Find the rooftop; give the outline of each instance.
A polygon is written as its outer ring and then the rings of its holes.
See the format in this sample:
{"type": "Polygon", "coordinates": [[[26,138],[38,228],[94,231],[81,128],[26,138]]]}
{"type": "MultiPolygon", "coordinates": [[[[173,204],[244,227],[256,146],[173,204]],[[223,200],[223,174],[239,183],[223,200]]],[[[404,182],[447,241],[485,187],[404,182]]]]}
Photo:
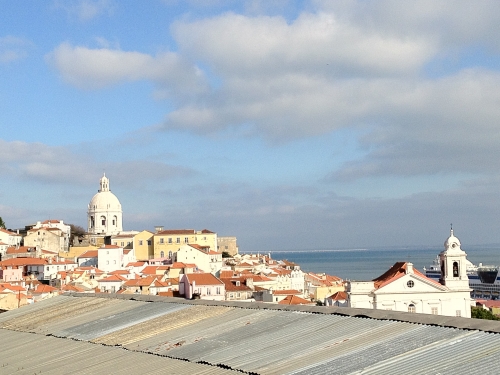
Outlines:
{"type": "Polygon", "coordinates": [[[476,373],[496,374],[500,365],[500,322],[389,311],[310,306],[297,306],[242,302],[190,301],[174,298],[125,294],[89,294],[62,295],[0,314],[0,350],[4,358],[2,372],[13,373],[22,368],[20,373],[31,374],[40,372],[56,374],[71,373],[80,368],[91,368],[94,375],[143,372],[146,367],[148,374],[174,373],[179,374],[331,374],[401,374],[403,368],[405,374],[452,374],[456,375],[476,373]]]}

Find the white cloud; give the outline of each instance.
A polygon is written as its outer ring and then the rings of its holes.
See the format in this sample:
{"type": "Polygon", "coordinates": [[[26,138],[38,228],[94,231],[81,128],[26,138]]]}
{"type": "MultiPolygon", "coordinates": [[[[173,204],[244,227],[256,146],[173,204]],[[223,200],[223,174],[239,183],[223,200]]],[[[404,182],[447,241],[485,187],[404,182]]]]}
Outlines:
{"type": "Polygon", "coordinates": [[[102,15],[110,15],[114,12],[115,6],[112,0],[82,0],[72,1],[72,2],[56,0],[54,4],[56,8],[63,9],[70,17],[74,17],[83,22],[87,22],[93,19],[102,15]]]}
{"type": "Polygon", "coordinates": [[[203,89],[203,79],[199,70],[176,53],[166,52],[153,56],[138,52],[130,52],[106,48],[92,49],[80,46],[72,46],[68,43],[62,43],[53,52],[47,55],[47,59],[59,72],[65,81],[75,86],[87,89],[97,89],[124,82],[147,80],[157,84],[159,90],[169,93],[174,92],[180,94],[185,93],[190,95],[203,89]]]}
{"type": "Polygon", "coordinates": [[[26,58],[28,55],[28,49],[32,47],[32,43],[24,38],[17,37],[10,35],[6,35],[8,36],[0,37],[0,63],[8,63],[22,59],[26,58]]]}

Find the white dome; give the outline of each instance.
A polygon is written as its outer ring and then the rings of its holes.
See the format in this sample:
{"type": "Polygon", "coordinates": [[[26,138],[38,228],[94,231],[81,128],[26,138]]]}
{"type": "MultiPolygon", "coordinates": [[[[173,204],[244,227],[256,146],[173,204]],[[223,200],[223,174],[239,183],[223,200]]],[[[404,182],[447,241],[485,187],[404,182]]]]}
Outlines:
{"type": "Polygon", "coordinates": [[[456,237],[455,237],[453,233],[453,229],[451,229],[450,235],[444,243],[445,250],[462,250],[460,249],[461,245],[460,240],[456,237]]]}
{"type": "Polygon", "coordinates": [[[121,205],[117,197],[110,191],[101,191],[94,195],[89,204],[89,210],[95,210],[102,211],[100,210],[109,211],[115,211],[113,210],[121,211],[121,205]]]}

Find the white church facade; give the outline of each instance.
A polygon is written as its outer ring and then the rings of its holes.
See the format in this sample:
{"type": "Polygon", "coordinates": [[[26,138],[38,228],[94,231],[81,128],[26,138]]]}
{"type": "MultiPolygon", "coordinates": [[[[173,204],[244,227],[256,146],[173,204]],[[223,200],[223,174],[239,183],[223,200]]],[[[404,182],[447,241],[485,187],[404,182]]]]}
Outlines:
{"type": "Polygon", "coordinates": [[[87,215],[88,219],[88,232],[91,244],[96,245],[103,244],[104,237],[116,235],[123,231],[122,214],[122,207],[117,197],[110,191],[109,184],[109,180],[104,174],[100,181],[100,188],[91,200],[88,206],[88,211],[87,215]]]}
{"type": "Polygon", "coordinates": [[[406,262],[397,262],[385,273],[372,281],[366,282],[349,281],[346,288],[347,294],[347,307],[390,310],[450,316],[471,317],[471,300],[468,278],[466,271],[467,255],[461,248],[460,242],[451,229],[451,234],[445,242],[444,249],[440,254],[441,272],[441,277],[439,282],[432,280],[414,268],[412,263],[406,262]]]}

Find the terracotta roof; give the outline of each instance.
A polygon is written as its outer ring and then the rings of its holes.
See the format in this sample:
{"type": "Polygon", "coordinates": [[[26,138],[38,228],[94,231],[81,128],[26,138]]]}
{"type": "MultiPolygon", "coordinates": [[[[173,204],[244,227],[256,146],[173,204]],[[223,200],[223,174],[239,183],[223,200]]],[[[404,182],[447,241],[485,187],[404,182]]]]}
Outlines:
{"type": "Polygon", "coordinates": [[[45,284],[38,284],[35,289],[34,292],[37,293],[49,293],[53,292],[58,291],[58,289],[45,284]]]}
{"type": "Polygon", "coordinates": [[[0,228],[0,232],[6,233],[12,236],[21,236],[21,235],[7,230],[2,228],[0,228]]]}
{"type": "Polygon", "coordinates": [[[58,220],[46,220],[41,223],[43,224],[60,223],[60,221],[58,220]]]}
{"type": "Polygon", "coordinates": [[[116,249],[121,248],[120,246],[112,245],[103,245],[99,248],[102,249],[116,249]]]}
{"type": "Polygon", "coordinates": [[[85,290],[81,288],[77,287],[73,285],[66,285],[62,287],[63,292],[64,291],[77,292],[84,292],[85,290]]]}
{"type": "MultiPolygon", "coordinates": [[[[373,280],[375,288],[378,289],[402,277],[406,274],[407,266],[408,262],[396,262],[391,268],[382,275],[373,280]]],[[[415,268],[413,266],[413,273],[421,278],[423,278],[432,283],[442,286],[440,283],[434,280],[427,277],[415,268]]]]}
{"type": "Polygon", "coordinates": [[[273,290],[273,294],[276,295],[294,295],[303,294],[297,290],[273,290]]]}
{"type": "Polygon", "coordinates": [[[200,232],[206,234],[210,234],[215,233],[207,229],[204,229],[200,232]]]}
{"type": "Polygon", "coordinates": [[[139,261],[137,262],[131,262],[127,264],[127,267],[141,267],[147,263],[144,261],[139,261]]]}
{"type": "Polygon", "coordinates": [[[79,256],[76,258],[94,258],[98,257],[98,250],[89,250],[83,253],[79,256]]]}
{"type": "Polygon", "coordinates": [[[333,294],[329,297],[328,298],[336,301],[343,300],[347,300],[347,293],[344,291],[339,291],[333,294]]]}
{"type": "Polygon", "coordinates": [[[18,266],[37,265],[43,265],[48,264],[47,260],[46,259],[36,258],[29,258],[20,257],[16,258],[13,258],[1,261],[0,266],[18,266]]]}
{"type": "Polygon", "coordinates": [[[245,284],[244,280],[234,280],[233,280],[226,279],[222,280],[225,285],[226,292],[243,291],[252,291],[252,289],[245,284]],[[238,284],[237,286],[238,282],[239,281],[239,286],[238,284]]]}
{"type": "Polygon", "coordinates": [[[107,277],[103,279],[98,280],[98,282],[120,282],[127,281],[127,279],[119,275],[113,275],[108,277],[107,277]]]}
{"type": "Polygon", "coordinates": [[[17,247],[15,246],[11,246],[7,248],[6,253],[9,254],[15,254],[31,252],[32,253],[36,253],[36,248],[32,246],[21,246],[17,247]]]}
{"type": "Polygon", "coordinates": [[[292,295],[289,295],[284,299],[277,304],[290,305],[297,305],[312,304],[312,302],[308,300],[292,295]]]}
{"type": "Polygon", "coordinates": [[[192,229],[178,229],[176,230],[164,230],[157,233],[154,235],[175,235],[180,234],[178,235],[187,234],[195,234],[195,231],[192,229]]]}
{"type": "Polygon", "coordinates": [[[194,281],[197,285],[215,285],[224,284],[224,282],[219,279],[212,274],[210,273],[197,273],[193,274],[185,274],[185,276],[190,284],[194,281]]]}

